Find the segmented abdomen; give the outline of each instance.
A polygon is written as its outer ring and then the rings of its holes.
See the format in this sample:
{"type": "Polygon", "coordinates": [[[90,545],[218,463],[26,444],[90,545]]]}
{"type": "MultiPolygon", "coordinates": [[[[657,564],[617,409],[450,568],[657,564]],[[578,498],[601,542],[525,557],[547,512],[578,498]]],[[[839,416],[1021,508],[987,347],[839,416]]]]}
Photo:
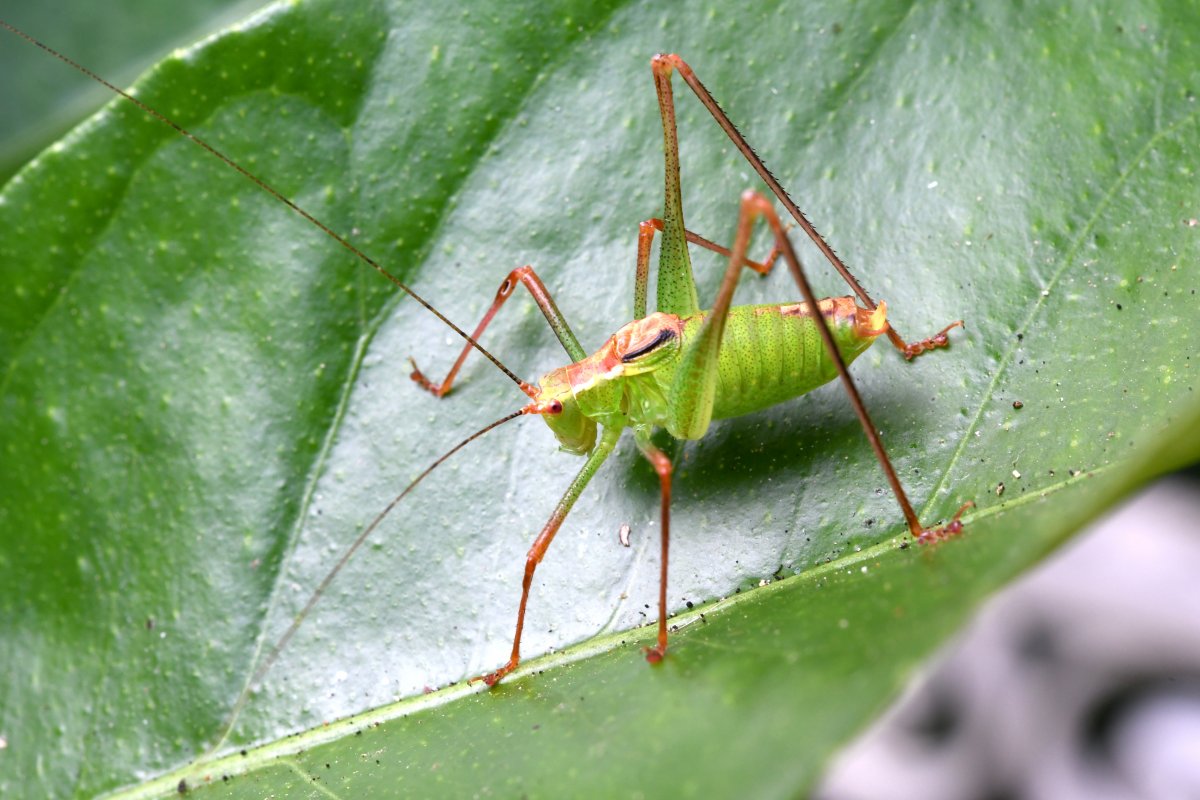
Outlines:
{"type": "MultiPolygon", "coordinates": [[[[733,417],[769,407],[812,390],[836,377],[837,373],[816,327],[819,323],[803,302],[794,304],[741,306],[730,309],[720,351],[718,383],[713,412],[713,419],[733,417]]],[[[872,330],[871,313],[858,308],[850,296],[821,300],[819,306],[829,324],[847,364],[867,349],[881,331],[872,330]]]]}

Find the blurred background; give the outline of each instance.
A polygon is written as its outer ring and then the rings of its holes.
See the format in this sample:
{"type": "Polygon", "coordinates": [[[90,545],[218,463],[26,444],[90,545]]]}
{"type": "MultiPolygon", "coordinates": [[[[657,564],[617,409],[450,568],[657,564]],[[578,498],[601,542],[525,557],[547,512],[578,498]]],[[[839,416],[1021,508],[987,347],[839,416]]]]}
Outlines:
{"type": "Polygon", "coordinates": [[[1200,473],[1195,468],[1157,482],[1114,510],[1033,571],[989,602],[961,636],[949,644],[882,719],[842,752],[828,772],[817,796],[822,800],[937,800],[990,799],[1194,800],[1200,795],[1200,473]]]}

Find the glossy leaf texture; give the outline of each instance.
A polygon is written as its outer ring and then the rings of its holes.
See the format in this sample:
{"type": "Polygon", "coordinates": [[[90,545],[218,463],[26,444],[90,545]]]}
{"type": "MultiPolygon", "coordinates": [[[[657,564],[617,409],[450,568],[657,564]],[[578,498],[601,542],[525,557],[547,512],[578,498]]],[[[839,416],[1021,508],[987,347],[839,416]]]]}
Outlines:
{"type": "MultiPolygon", "coordinates": [[[[83,0],[58,0],[54,2],[3,6],[3,19],[24,29],[52,32],[58,49],[113,82],[127,84],[176,46],[186,45],[206,34],[218,31],[263,4],[252,0],[191,0],[184,4],[168,4],[142,0],[112,0],[101,5],[83,0]]],[[[110,91],[75,71],[47,68],[46,54],[33,48],[6,46],[0,47],[0,75],[20,77],[0,82],[0,106],[6,111],[0,118],[0,182],[7,182],[16,170],[54,139],[66,133],[80,118],[100,108],[112,96],[110,91]]]]}
{"type": "MultiPolygon", "coordinates": [[[[980,601],[1153,471],[1197,458],[1194,432],[1198,238],[1194,165],[1200,25],[1186,3],[951,7],[930,3],[762,5],[736,13],[688,3],[471,4],[452,11],[399,2],[301,2],[274,7],[147,75],[137,95],[205,138],[364,248],[465,328],[473,325],[512,266],[532,263],[589,349],[630,317],[637,222],[661,212],[661,131],[647,62],[655,51],[681,52],[906,336],[923,336],[960,317],[968,323],[951,348],[908,364],[882,344],[855,362],[854,374],[926,523],[974,499],[968,537],[935,550],[907,547],[898,509],[837,385],[760,414],[716,424],[706,439],[678,447],[670,599],[675,608],[738,596],[688,618],[664,667],[648,668],[636,651],[657,595],[657,482],[627,440],[581,500],[537,573],[525,641],[529,657],[609,632],[485,695],[443,686],[499,666],[508,650],[526,548],[582,461],[561,453],[538,420],[510,422],[435,472],[355,558],[232,721],[249,677],[341,550],[408,480],[460,439],[524,402],[516,388],[482,359],[472,358],[455,393],[439,402],[410,384],[407,356],[432,373],[448,366],[460,342],[432,316],[238,175],[127,104],[116,103],[32,163],[0,196],[0,267],[3,271],[0,594],[2,791],[86,796],[166,774],[141,790],[174,792],[178,782],[255,795],[326,791],[358,797],[376,781],[412,793],[611,793],[795,795],[811,782],[830,751],[873,717],[911,671],[980,601]],[[408,697],[385,726],[355,722],[223,762],[210,758],[408,697]],[[334,750],[274,758],[332,736],[334,750]],[[1162,435],[1175,439],[1170,457],[1155,458],[1162,435]],[[629,550],[616,542],[622,523],[633,529],[629,550]]],[[[733,149],[677,81],[687,224],[719,241],[730,238],[740,190],[758,185],[733,149]]],[[[483,343],[530,380],[565,356],[533,304],[518,294],[483,343]]],[[[783,272],[739,286],[738,303],[796,300],[783,272]]],[[[811,246],[802,247],[819,292],[845,293],[811,246]]],[[[712,297],[723,264],[695,255],[701,298],[712,297]]]]}

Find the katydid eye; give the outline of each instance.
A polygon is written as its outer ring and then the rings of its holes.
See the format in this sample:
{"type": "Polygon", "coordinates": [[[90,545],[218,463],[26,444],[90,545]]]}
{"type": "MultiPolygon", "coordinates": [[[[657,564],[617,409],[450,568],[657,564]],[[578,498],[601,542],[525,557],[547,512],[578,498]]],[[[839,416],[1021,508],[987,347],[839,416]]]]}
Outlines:
{"type": "Polygon", "coordinates": [[[563,408],[562,402],[556,399],[551,401],[546,412],[552,415],[562,414],[563,408]]]}
{"type": "Polygon", "coordinates": [[[653,339],[643,344],[638,344],[631,350],[621,356],[621,362],[628,363],[647,354],[668,341],[672,340],[675,336],[674,330],[670,328],[661,328],[653,339]]]}

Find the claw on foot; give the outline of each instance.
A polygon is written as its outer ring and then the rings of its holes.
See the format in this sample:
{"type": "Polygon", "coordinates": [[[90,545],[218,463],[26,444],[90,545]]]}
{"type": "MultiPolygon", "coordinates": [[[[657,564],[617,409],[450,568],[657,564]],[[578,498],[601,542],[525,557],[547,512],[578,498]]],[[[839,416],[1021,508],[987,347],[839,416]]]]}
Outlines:
{"type": "Polygon", "coordinates": [[[662,645],[652,647],[644,647],[643,652],[648,663],[655,664],[659,663],[665,658],[666,647],[662,645]]]}
{"type": "Polygon", "coordinates": [[[921,544],[931,544],[948,540],[960,534],[964,527],[961,518],[965,511],[975,505],[972,501],[967,501],[957,511],[950,522],[944,525],[924,530],[916,539],[921,544]]]}
{"type": "Polygon", "coordinates": [[[472,684],[481,681],[491,688],[497,684],[517,666],[517,661],[511,660],[497,670],[486,675],[474,677],[468,680],[468,684],[472,684]]]}
{"type": "Polygon", "coordinates": [[[948,332],[954,328],[963,326],[963,321],[959,320],[950,324],[936,334],[920,341],[906,345],[902,353],[907,360],[911,360],[927,351],[948,346],[949,342],[948,332]]]}
{"type": "Polygon", "coordinates": [[[410,357],[409,362],[412,369],[410,376],[412,380],[435,396],[441,398],[446,394],[441,384],[436,384],[426,378],[416,364],[414,359],[410,357]]]}

